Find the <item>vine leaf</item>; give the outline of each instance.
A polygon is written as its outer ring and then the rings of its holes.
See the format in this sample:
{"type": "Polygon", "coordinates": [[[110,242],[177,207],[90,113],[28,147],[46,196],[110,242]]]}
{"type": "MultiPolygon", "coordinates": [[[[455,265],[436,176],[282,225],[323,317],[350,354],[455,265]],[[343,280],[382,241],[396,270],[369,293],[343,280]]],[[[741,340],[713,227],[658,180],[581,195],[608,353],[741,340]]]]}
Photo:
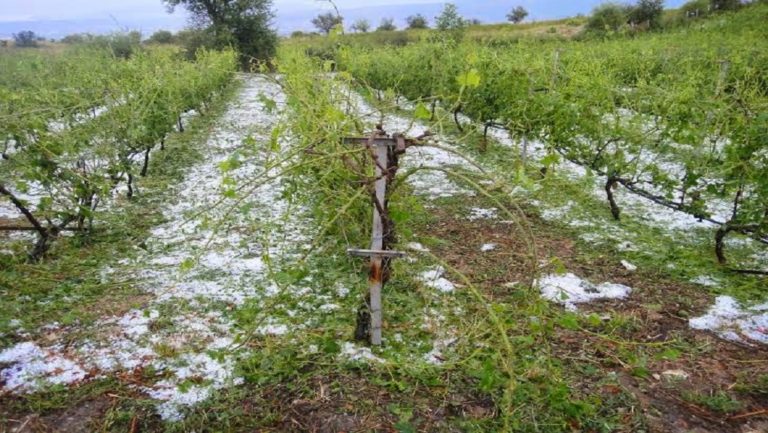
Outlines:
{"type": "Polygon", "coordinates": [[[416,107],[414,114],[415,117],[420,120],[430,120],[432,116],[430,111],[424,104],[420,102],[416,107]]]}
{"type": "Polygon", "coordinates": [[[460,74],[457,78],[458,84],[463,87],[469,87],[474,88],[479,87],[481,82],[481,78],[480,74],[477,69],[472,69],[464,73],[460,74]]]}

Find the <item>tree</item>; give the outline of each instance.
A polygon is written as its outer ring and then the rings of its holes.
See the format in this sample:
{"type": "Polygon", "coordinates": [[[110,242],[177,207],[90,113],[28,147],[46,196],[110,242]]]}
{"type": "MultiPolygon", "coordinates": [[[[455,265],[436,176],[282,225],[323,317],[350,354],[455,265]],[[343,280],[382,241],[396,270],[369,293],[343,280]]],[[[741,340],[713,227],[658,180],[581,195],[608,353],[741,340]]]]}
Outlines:
{"type": "Polygon", "coordinates": [[[148,42],[152,43],[163,44],[168,44],[173,43],[174,39],[172,32],[165,30],[158,30],[152,34],[148,40],[148,42]]]}
{"type": "Polygon", "coordinates": [[[272,9],[272,0],[163,0],[172,12],[176,6],[183,6],[191,15],[193,21],[199,29],[204,29],[207,36],[211,38],[210,45],[221,48],[233,45],[238,49],[241,55],[241,62],[245,65],[254,60],[267,60],[275,54],[277,42],[277,34],[271,27],[271,22],[274,16],[272,9]]]}
{"type": "Polygon", "coordinates": [[[447,3],[441,13],[436,19],[436,28],[443,31],[454,30],[461,30],[466,26],[466,22],[459,14],[456,5],[452,3],[447,3]]]}
{"type": "Polygon", "coordinates": [[[523,21],[529,14],[527,10],[521,6],[517,6],[510,11],[507,15],[507,20],[513,23],[513,24],[517,24],[523,21]]]}
{"type": "Polygon", "coordinates": [[[331,12],[326,12],[328,13],[321,14],[316,17],[311,21],[314,26],[323,33],[327,35],[337,26],[343,24],[343,19],[342,17],[331,12]]]}
{"type": "Polygon", "coordinates": [[[408,25],[408,29],[425,29],[429,28],[427,18],[420,14],[407,17],[406,21],[408,25]]]}
{"type": "Polygon", "coordinates": [[[141,33],[137,31],[132,31],[127,33],[123,32],[114,33],[107,35],[102,35],[94,36],[86,42],[96,46],[111,51],[114,56],[118,58],[127,59],[140,49],[141,33]]]}
{"type": "Polygon", "coordinates": [[[394,31],[398,28],[397,27],[394,23],[394,19],[392,18],[383,18],[381,22],[377,28],[376,31],[394,31]]]}
{"type": "Polygon", "coordinates": [[[31,47],[38,47],[37,39],[37,35],[32,31],[26,30],[13,35],[14,43],[16,47],[28,48],[31,47]]]}
{"type": "Polygon", "coordinates": [[[208,49],[215,48],[215,40],[211,30],[206,28],[188,28],[177,32],[175,38],[178,44],[184,48],[186,58],[190,60],[194,60],[199,49],[204,48],[208,49]]]}
{"type": "Polygon", "coordinates": [[[365,19],[360,19],[356,21],[352,25],[351,29],[356,32],[362,33],[366,33],[370,30],[371,26],[369,21],[365,19]]]}
{"type": "Polygon", "coordinates": [[[629,10],[626,6],[615,3],[605,3],[595,8],[587,23],[586,27],[587,31],[598,33],[603,33],[609,31],[617,31],[627,23],[629,10]]]}
{"type": "Polygon", "coordinates": [[[684,18],[695,18],[707,16],[710,12],[711,4],[710,0],[690,0],[681,7],[681,13],[684,18]]]}
{"type": "Polygon", "coordinates": [[[629,17],[630,21],[634,24],[647,24],[649,28],[657,28],[661,26],[661,20],[664,8],[664,0],[639,0],[637,4],[632,8],[629,17]]]}
{"type": "Polygon", "coordinates": [[[68,44],[81,44],[93,40],[94,36],[90,34],[86,33],[74,33],[66,36],[61,39],[60,42],[68,44]]]}
{"type": "Polygon", "coordinates": [[[713,11],[735,10],[741,7],[741,0],[711,0],[711,7],[713,11]]]}

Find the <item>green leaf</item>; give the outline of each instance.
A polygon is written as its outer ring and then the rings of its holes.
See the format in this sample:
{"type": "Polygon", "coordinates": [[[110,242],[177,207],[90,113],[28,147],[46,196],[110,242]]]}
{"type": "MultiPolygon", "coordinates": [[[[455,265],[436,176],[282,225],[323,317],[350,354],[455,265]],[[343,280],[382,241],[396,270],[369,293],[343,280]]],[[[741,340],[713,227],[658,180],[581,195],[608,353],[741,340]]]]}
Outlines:
{"type": "Polygon", "coordinates": [[[414,115],[417,119],[424,120],[429,120],[433,117],[430,111],[424,104],[420,102],[416,107],[415,112],[414,110],[414,115]]]}
{"type": "Polygon", "coordinates": [[[479,87],[481,81],[481,77],[479,72],[475,69],[471,69],[465,73],[458,75],[457,80],[458,84],[462,87],[469,87],[474,88],[479,87]]]}
{"type": "Polygon", "coordinates": [[[555,274],[560,275],[564,275],[568,273],[567,267],[565,265],[559,258],[555,257],[551,259],[552,265],[554,266],[554,270],[555,274]]]}
{"type": "Polygon", "coordinates": [[[187,258],[181,263],[180,268],[183,273],[190,272],[188,271],[192,270],[195,265],[195,261],[191,258],[187,258]]]}
{"type": "Polygon", "coordinates": [[[542,164],[546,166],[552,166],[558,164],[560,160],[559,155],[555,153],[549,153],[548,155],[544,157],[541,161],[542,164]]]}

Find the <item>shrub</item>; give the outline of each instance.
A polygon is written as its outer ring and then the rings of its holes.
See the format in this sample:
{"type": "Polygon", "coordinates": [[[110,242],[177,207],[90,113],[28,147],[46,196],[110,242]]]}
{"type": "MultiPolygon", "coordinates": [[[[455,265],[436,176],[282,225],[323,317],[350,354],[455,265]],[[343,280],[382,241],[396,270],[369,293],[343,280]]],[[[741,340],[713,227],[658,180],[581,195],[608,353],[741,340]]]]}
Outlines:
{"type": "Polygon", "coordinates": [[[711,8],[711,4],[710,0],[691,0],[686,3],[680,8],[680,13],[683,18],[696,18],[708,16],[710,12],[711,8]]]}
{"type": "Polygon", "coordinates": [[[436,29],[443,31],[452,31],[463,30],[466,26],[466,21],[459,14],[456,5],[452,3],[447,3],[441,13],[436,19],[436,29]]]}
{"type": "Polygon", "coordinates": [[[514,24],[522,22],[529,14],[527,10],[521,6],[517,6],[506,16],[507,20],[514,24]]]}
{"type": "Polygon", "coordinates": [[[377,27],[376,31],[395,31],[397,28],[395,24],[394,23],[394,19],[392,18],[383,18],[379,26],[377,27]]]}
{"type": "Polygon", "coordinates": [[[148,42],[152,43],[163,44],[170,44],[174,42],[174,38],[173,34],[169,31],[165,30],[158,30],[149,37],[148,42]]]}
{"type": "Polygon", "coordinates": [[[605,3],[595,8],[592,14],[587,21],[586,28],[588,32],[598,33],[615,32],[622,28],[627,22],[629,10],[627,6],[616,3],[605,3]]]}
{"type": "Polygon", "coordinates": [[[429,28],[427,18],[420,14],[416,14],[418,15],[414,15],[407,17],[406,21],[408,25],[408,29],[424,29],[429,28]]]}
{"type": "Polygon", "coordinates": [[[352,24],[351,30],[357,32],[362,33],[366,33],[370,30],[371,26],[369,21],[365,19],[359,19],[352,24]]]}
{"type": "Polygon", "coordinates": [[[38,47],[38,39],[36,35],[33,31],[27,30],[13,35],[14,43],[16,47],[25,48],[38,47]]]}
{"type": "Polygon", "coordinates": [[[343,17],[330,12],[326,12],[328,13],[321,14],[314,18],[311,22],[319,31],[325,34],[329,34],[337,26],[342,25],[343,21],[343,17]]]}
{"type": "Polygon", "coordinates": [[[742,5],[741,0],[711,0],[711,9],[714,11],[723,11],[734,10],[739,9],[742,5]]]}
{"type": "Polygon", "coordinates": [[[639,0],[637,4],[630,9],[629,16],[629,20],[634,24],[642,24],[646,25],[650,28],[659,28],[661,23],[661,19],[663,12],[663,0],[639,0]]]}
{"type": "Polygon", "coordinates": [[[116,58],[129,59],[140,47],[141,37],[141,33],[137,31],[133,31],[128,33],[114,33],[110,35],[104,35],[94,36],[87,41],[87,43],[103,49],[109,50],[116,58]]]}
{"type": "Polygon", "coordinates": [[[204,48],[209,49],[214,48],[217,44],[215,38],[210,29],[185,29],[176,33],[176,38],[178,43],[183,47],[185,56],[188,60],[194,60],[196,56],[197,51],[204,48]]]}

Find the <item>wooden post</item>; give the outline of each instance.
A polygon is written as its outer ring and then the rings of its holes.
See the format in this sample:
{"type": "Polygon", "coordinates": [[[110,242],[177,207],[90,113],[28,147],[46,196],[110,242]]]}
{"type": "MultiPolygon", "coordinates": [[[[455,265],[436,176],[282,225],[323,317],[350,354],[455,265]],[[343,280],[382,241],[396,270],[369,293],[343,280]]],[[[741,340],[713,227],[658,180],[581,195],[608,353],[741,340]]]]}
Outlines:
{"type": "MultiPolygon", "coordinates": [[[[387,177],[385,171],[388,165],[388,148],[384,146],[374,146],[375,162],[376,166],[375,171],[375,200],[373,214],[372,239],[371,251],[383,251],[384,229],[380,210],[385,208],[387,177]]],[[[383,283],[383,259],[381,255],[372,255],[369,279],[371,324],[370,335],[371,345],[378,346],[382,345],[382,301],[381,294],[383,283]]]]}
{"type": "Polygon", "coordinates": [[[382,342],[382,331],[383,313],[382,290],[384,282],[385,260],[405,256],[402,252],[384,250],[386,237],[383,212],[387,212],[386,205],[387,184],[391,175],[389,171],[390,161],[390,152],[401,153],[414,142],[400,135],[390,137],[380,130],[368,138],[360,138],[350,137],[344,138],[344,143],[348,144],[365,145],[369,148],[375,164],[375,171],[373,197],[374,201],[371,246],[370,250],[356,249],[349,249],[348,253],[353,256],[370,258],[368,312],[370,313],[369,342],[375,346],[380,346],[382,342]]]}

